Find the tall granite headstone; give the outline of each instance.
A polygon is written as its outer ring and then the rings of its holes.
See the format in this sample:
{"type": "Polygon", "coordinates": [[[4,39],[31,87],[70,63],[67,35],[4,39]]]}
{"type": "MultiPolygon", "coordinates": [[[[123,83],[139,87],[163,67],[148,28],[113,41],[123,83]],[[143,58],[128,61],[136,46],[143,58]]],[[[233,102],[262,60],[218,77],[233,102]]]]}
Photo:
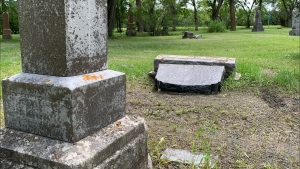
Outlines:
{"type": "Polygon", "coordinates": [[[264,30],[261,19],[261,11],[259,10],[257,10],[255,16],[254,21],[254,25],[252,31],[253,32],[255,32],[264,31],[264,30]]]}
{"type": "Polygon", "coordinates": [[[143,119],[128,117],[125,113],[126,78],[124,73],[113,71],[107,69],[107,13],[106,0],[66,0],[62,1],[52,0],[43,1],[37,0],[23,0],[18,2],[22,65],[22,73],[7,78],[2,81],[3,100],[5,123],[5,128],[0,130],[0,168],[89,168],[147,168],[148,161],[147,146],[147,133],[143,119]]]}
{"type": "Polygon", "coordinates": [[[11,30],[9,24],[9,14],[7,12],[3,12],[3,30],[2,39],[12,39],[11,30]]]}
{"type": "Polygon", "coordinates": [[[136,29],[135,29],[133,17],[133,13],[131,8],[129,8],[128,13],[128,20],[126,34],[128,36],[136,36],[136,29]]]}
{"type": "Polygon", "coordinates": [[[300,36],[300,14],[298,9],[294,9],[292,13],[293,13],[292,16],[292,30],[289,31],[289,35],[292,36],[300,36]]]}

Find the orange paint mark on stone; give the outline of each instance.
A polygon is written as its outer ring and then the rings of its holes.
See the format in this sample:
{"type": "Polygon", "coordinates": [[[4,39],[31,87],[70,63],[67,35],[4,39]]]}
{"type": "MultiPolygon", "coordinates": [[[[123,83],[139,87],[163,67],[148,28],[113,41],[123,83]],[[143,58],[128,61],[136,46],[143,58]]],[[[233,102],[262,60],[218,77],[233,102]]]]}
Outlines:
{"type": "Polygon", "coordinates": [[[52,80],[47,79],[47,80],[44,81],[47,82],[47,83],[51,81],[52,80]]]}
{"type": "Polygon", "coordinates": [[[86,74],[82,76],[82,77],[84,81],[93,80],[103,79],[103,76],[102,75],[96,76],[98,75],[88,75],[86,74]]]}
{"type": "Polygon", "coordinates": [[[162,62],[164,59],[165,58],[161,58],[162,62]]]}
{"type": "Polygon", "coordinates": [[[115,123],[117,127],[121,125],[121,123],[122,122],[119,121],[115,122],[115,123]]]}

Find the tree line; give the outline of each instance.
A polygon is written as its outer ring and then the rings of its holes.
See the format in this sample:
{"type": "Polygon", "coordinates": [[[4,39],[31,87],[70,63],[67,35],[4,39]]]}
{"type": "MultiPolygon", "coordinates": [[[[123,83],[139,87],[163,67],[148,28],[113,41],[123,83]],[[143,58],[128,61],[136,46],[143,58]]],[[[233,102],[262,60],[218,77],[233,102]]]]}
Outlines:
{"type": "MultiPolygon", "coordinates": [[[[169,30],[174,31],[179,27],[192,27],[197,31],[199,26],[207,26],[212,21],[219,21],[225,24],[227,28],[233,31],[236,29],[236,26],[244,26],[248,29],[252,25],[254,14],[257,10],[261,10],[263,23],[266,24],[269,18],[270,24],[274,25],[291,26],[292,22],[292,13],[293,9],[300,6],[299,0],[107,0],[108,24],[108,32],[109,36],[112,36],[114,31],[122,32],[124,27],[126,27],[128,15],[128,9],[131,8],[134,14],[135,24],[138,32],[147,32],[151,35],[167,35],[169,30]]],[[[9,20],[12,33],[16,34],[19,33],[18,19],[17,4],[17,0],[1,0],[1,13],[5,12],[9,12],[9,20]]],[[[0,27],[1,35],[3,28],[3,23],[0,27]]],[[[1,24],[3,22],[3,17],[0,17],[1,24]]]]}
{"type": "Polygon", "coordinates": [[[269,19],[270,24],[286,26],[290,27],[292,23],[292,10],[300,7],[300,0],[108,0],[109,7],[114,8],[107,10],[116,15],[111,15],[109,21],[111,25],[110,30],[111,34],[116,27],[118,32],[122,31],[122,26],[126,25],[127,12],[128,8],[133,8],[137,29],[140,32],[147,32],[153,35],[165,35],[169,29],[175,31],[177,27],[193,26],[196,31],[199,26],[207,26],[212,21],[219,21],[224,23],[228,29],[233,31],[236,30],[236,26],[244,26],[249,29],[253,22],[254,15],[257,10],[260,10],[262,14],[262,20],[264,24],[267,24],[269,19]]]}

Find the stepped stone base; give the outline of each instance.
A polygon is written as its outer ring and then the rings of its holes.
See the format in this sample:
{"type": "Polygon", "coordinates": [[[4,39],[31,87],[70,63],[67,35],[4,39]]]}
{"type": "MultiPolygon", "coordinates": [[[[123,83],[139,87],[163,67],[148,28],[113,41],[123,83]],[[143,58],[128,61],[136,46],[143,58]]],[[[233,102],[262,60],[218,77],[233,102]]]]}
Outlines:
{"type": "Polygon", "coordinates": [[[90,169],[94,168],[99,169],[108,169],[112,168],[119,169],[144,169],[148,168],[147,134],[144,119],[126,116],[115,123],[107,126],[94,134],[87,137],[75,143],[70,143],[56,140],[7,128],[0,129],[0,169],[23,168],[40,168],[44,169],[51,168],[77,168],[75,169],[83,168],[90,169]]]}
{"type": "Polygon", "coordinates": [[[4,35],[3,33],[2,38],[3,39],[12,39],[12,35],[4,35]]]}
{"type": "Polygon", "coordinates": [[[88,74],[69,77],[61,77],[24,73],[13,76],[2,81],[3,100],[5,120],[6,127],[60,140],[71,142],[75,142],[91,134],[125,116],[126,78],[124,73],[108,70],[88,74]]]}
{"type": "Polygon", "coordinates": [[[208,94],[218,92],[221,90],[221,83],[224,77],[225,70],[224,66],[218,66],[196,65],[192,65],[170,64],[160,64],[155,78],[156,80],[157,88],[168,91],[181,92],[188,92],[208,94]]]}
{"type": "Polygon", "coordinates": [[[300,36],[300,29],[296,30],[298,29],[292,29],[294,30],[290,30],[289,33],[290,36],[300,36]]]}

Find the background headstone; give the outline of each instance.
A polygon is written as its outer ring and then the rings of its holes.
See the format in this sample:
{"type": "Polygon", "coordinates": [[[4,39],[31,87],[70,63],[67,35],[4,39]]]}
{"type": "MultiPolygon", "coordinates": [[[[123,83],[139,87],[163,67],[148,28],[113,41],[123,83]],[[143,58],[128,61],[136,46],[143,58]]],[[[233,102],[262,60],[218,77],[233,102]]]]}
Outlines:
{"type": "Polygon", "coordinates": [[[252,31],[253,32],[255,32],[264,31],[264,30],[261,19],[261,11],[259,10],[257,10],[255,16],[254,21],[254,25],[252,31]]]}
{"type": "Polygon", "coordinates": [[[2,39],[12,39],[11,30],[9,24],[9,14],[7,12],[3,12],[3,30],[2,39]]]}
{"type": "Polygon", "coordinates": [[[190,38],[190,39],[194,37],[194,33],[193,32],[185,31],[183,37],[181,38],[185,39],[190,38]]]}
{"type": "Polygon", "coordinates": [[[294,9],[292,13],[293,13],[292,18],[292,30],[289,31],[289,35],[292,36],[300,36],[300,14],[298,9],[294,9]]]}
{"type": "Polygon", "coordinates": [[[129,8],[128,13],[128,20],[126,34],[128,36],[136,36],[136,29],[135,29],[133,17],[133,13],[131,8],[129,8]]]}

